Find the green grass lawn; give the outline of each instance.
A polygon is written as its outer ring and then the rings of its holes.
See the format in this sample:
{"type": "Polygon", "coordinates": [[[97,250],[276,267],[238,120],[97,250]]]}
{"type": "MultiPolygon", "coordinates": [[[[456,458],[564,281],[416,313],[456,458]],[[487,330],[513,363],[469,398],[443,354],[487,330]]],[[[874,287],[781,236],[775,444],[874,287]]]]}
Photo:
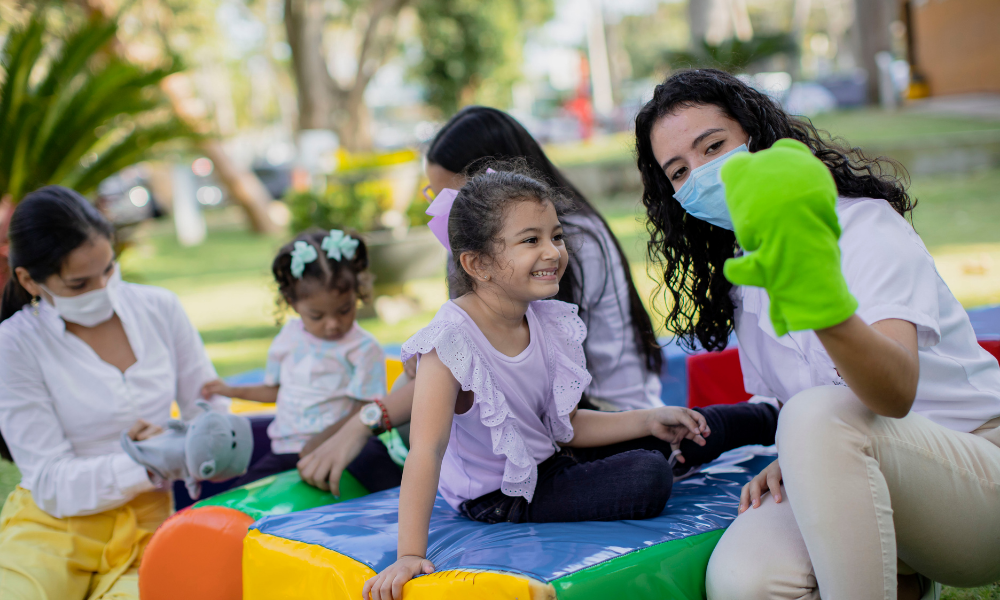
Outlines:
{"type": "Polygon", "coordinates": [[[1000,600],[1000,583],[994,583],[994,584],[978,588],[973,588],[963,589],[944,587],[942,595],[942,600],[1000,600]]]}

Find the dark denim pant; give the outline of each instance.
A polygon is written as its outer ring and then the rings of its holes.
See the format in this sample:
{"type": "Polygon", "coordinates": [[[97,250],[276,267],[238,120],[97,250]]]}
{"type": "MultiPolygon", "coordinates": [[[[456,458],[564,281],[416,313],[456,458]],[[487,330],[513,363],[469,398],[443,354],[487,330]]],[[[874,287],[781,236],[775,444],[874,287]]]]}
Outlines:
{"type": "Polygon", "coordinates": [[[473,520],[489,523],[499,523],[599,521],[652,518],[662,512],[670,495],[675,471],[680,474],[694,466],[712,461],[725,451],[749,444],[774,444],[778,410],[768,404],[721,405],[698,409],[704,415],[712,433],[706,440],[706,446],[700,446],[687,439],[679,445],[686,462],[673,469],[667,460],[673,450],[669,444],[653,436],[597,448],[564,448],[538,466],[537,481],[532,501],[528,502],[522,497],[511,497],[498,490],[464,502],[460,511],[473,520]]]}
{"type": "MultiPolygon", "coordinates": [[[[352,475],[371,493],[397,487],[401,484],[402,470],[390,457],[386,448],[376,437],[371,437],[358,455],[346,469],[352,475]]],[[[276,454],[269,452],[250,467],[248,471],[232,487],[244,485],[265,477],[296,468],[299,458],[299,454],[276,454]]]]}

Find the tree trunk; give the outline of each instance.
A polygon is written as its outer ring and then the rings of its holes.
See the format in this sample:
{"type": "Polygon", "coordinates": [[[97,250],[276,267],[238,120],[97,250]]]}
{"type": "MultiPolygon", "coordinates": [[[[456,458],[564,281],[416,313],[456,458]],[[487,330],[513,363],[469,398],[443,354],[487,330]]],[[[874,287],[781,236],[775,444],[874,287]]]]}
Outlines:
{"type": "Polygon", "coordinates": [[[258,233],[278,233],[282,228],[273,222],[267,209],[272,199],[270,194],[255,174],[247,170],[239,168],[229,157],[222,145],[217,139],[210,138],[200,142],[199,147],[214,164],[216,174],[229,193],[245,210],[253,230],[258,233]]]}
{"type": "Polygon", "coordinates": [[[299,129],[330,129],[336,131],[343,146],[352,151],[369,150],[372,146],[371,115],[364,101],[364,92],[378,68],[382,66],[395,47],[394,20],[403,6],[411,0],[373,0],[359,4],[358,11],[365,11],[364,18],[353,18],[354,24],[363,28],[362,39],[357,58],[357,74],[350,86],[342,86],[330,76],[323,52],[323,33],[325,17],[324,0],[284,0],[286,33],[292,52],[293,71],[298,91],[299,129]]]}
{"type": "Polygon", "coordinates": [[[327,70],[326,62],[323,54],[324,4],[322,0],[285,0],[285,25],[288,42],[291,48],[293,73],[298,91],[299,129],[332,129],[334,124],[332,118],[336,102],[334,84],[327,70]]]}
{"type": "Polygon", "coordinates": [[[342,114],[341,124],[339,128],[341,144],[347,149],[354,152],[371,150],[373,142],[371,129],[372,125],[371,113],[364,101],[363,93],[356,96],[352,94],[348,98],[342,114]]]}
{"type": "Polygon", "coordinates": [[[717,46],[734,37],[745,42],[753,38],[753,31],[746,5],[746,0],[689,0],[688,10],[690,37],[690,47],[693,52],[700,54],[704,52],[703,44],[707,43],[712,46],[717,46]]]}
{"type": "Polygon", "coordinates": [[[894,16],[895,0],[855,0],[855,22],[857,29],[858,56],[860,65],[867,72],[868,78],[867,83],[869,103],[879,104],[879,71],[876,59],[878,53],[884,51],[891,51],[891,36],[889,26],[894,16]]]}
{"type": "MultiPolygon", "coordinates": [[[[200,148],[213,163],[221,182],[229,194],[245,211],[253,231],[264,234],[280,232],[281,228],[271,219],[267,209],[272,199],[269,193],[257,177],[251,172],[236,165],[225,151],[220,142],[213,137],[207,137],[198,144],[200,148]]],[[[178,73],[165,79],[161,85],[179,118],[195,131],[204,134],[210,132],[210,126],[190,107],[191,93],[191,86],[186,74],[178,73]]]]}

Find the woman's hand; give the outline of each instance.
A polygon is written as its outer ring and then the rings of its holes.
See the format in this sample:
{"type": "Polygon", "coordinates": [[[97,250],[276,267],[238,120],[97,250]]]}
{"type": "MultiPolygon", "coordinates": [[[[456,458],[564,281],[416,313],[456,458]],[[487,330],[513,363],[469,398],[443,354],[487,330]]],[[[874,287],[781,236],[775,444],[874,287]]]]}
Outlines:
{"type": "Polygon", "coordinates": [[[128,432],[128,437],[134,441],[142,441],[163,433],[163,428],[157,425],[151,423],[143,419],[139,419],[131,427],[128,432]]]}
{"type": "Polygon", "coordinates": [[[235,396],[233,388],[221,380],[214,380],[204,384],[201,391],[201,397],[208,401],[212,396],[217,395],[231,397],[235,396]]]}
{"type": "Polygon", "coordinates": [[[767,290],[770,301],[769,315],[776,334],[780,336],[790,331],[813,330],[831,327],[845,321],[858,309],[858,303],[849,290],[841,269],[841,257],[838,243],[841,233],[837,212],[837,187],[828,167],[802,142],[782,138],[766,150],[735,155],[722,166],[720,176],[725,185],[725,199],[731,215],[736,237],[745,255],[725,261],[723,274],[732,284],[762,287],[767,290]]]}
{"type": "Polygon", "coordinates": [[[362,593],[362,600],[402,600],[402,586],[416,575],[432,573],[436,567],[428,560],[419,556],[402,556],[393,564],[374,577],[365,582],[362,593]]]}
{"type": "Polygon", "coordinates": [[[759,508],[761,496],[769,490],[777,504],[782,501],[781,490],[782,479],[780,467],[777,458],[742,488],[739,506],[739,514],[745,512],[751,505],[755,508],[759,508]]]}
{"type": "MultiPolygon", "coordinates": [[[[704,437],[710,435],[711,432],[702,413],[685,408],[673,406],[664,406],[649,410],[649,434],[672,444],[678,444],[684,439],[690,439],[702,447],[706,444],[704,437]]],[[[678,461],[684,462],[683,457],[679,456],[678,461]]]]}
{"type": "Polygon", "coordinates": [[[329,490],[334,496],[339,498],[339,483],[343,472],[347,467],[360,453],[372,434],[371,430],[356,417],[352,417],[338,431],[314,450],[298,461],[297,468],[303,481],[322,490],[329,490]]]}

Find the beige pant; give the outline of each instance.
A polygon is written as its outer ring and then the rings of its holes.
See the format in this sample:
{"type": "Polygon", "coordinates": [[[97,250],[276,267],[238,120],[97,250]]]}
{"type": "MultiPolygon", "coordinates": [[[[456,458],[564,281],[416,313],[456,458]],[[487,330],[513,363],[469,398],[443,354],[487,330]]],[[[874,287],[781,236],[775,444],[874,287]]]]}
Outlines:
{"type": "Polygon", "coordinates": [[[970,587],[1000,580],[1000,438],[1000,429],[974,434],[954,432],[913,413],[902,419],[883,418],[868,410],[847,387],[827,386],[809,389],[793,397],[781,410],[777,436],[779,459],[786,492],[780,505],[767,493],[758,509],[750,509],[736,519],[722,537],[710,560],[706,581],[709,600],[784,598],[839,600],[896,600],[897,573],[918,573],[949,586],[970,587]]]}

